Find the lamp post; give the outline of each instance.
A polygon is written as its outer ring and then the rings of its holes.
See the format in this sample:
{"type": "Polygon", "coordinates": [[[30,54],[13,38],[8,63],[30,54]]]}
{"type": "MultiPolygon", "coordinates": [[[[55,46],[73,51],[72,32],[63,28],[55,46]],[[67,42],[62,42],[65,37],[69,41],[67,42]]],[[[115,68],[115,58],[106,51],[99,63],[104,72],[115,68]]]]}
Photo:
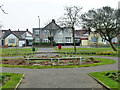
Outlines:
{"type": "Polygon", "coordinates": [[[39,47],[40,45],[40,17],[38,15],[39,23],[39,47]]]}

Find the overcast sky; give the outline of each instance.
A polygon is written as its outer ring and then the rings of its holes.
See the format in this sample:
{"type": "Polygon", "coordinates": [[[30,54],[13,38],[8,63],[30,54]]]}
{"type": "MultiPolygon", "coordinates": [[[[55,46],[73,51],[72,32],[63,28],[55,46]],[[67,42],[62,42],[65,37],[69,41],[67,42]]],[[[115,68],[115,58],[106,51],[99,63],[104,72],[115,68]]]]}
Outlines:
{"type": "Polygon", "coordinates": [[[39,26],[38,21],[38,16],[40,16],[40,26],[43,27],[44,27],[46,23],[52,19],[58,20],[57,19],[62,16],[63,16],[64,12],[64,7],[67,6],[75,6],[73,5],[79,6],[83,8],[82,11],[83,13],[88,11],[89,10],[93,8],[100,8],[104,6],[110,6],[115,9],[118,8],[118,4],[119,0],[0,0],[0,5],[5,5],[2,8],[9,14],[4,14],[1,10],[0,13],[0,24],[4,25],[3,26],[2,29],[6,29],[17,30],[17,29],[24,30],[28,28],[31,32],[32,30],[32,28],[37,28],[39,26]]]}

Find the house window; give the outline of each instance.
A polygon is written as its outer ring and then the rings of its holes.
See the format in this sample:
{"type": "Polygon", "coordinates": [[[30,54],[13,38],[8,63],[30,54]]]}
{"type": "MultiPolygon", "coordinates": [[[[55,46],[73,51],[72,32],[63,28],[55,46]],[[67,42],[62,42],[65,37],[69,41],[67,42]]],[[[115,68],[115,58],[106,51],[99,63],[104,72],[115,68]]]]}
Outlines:
{"type": "Polygon", "coordinates": [[[15,43],[15,39],[8,39],[8,43],[12,43],[13,45],[15,43]]]}
{"type": "Polygon", "coordinates": [[[35,35],[39,35],[39,30],[35,30],[35,35]]]}
{"type": "Polygon", "coordinates": [[[71,42],[71,37],[66,37],[66,42],[71,42]]]}
{"type": "Polygon", "coordinates": [[[49,40],[47,39],[42,39],[42,42],[49,42],[49,40]]]}
{"type": "Polygon", "coordinates": [[[35,38],[35,42],[39,42],[39,38],[35,38]]]}
{"type": "Polygon", "coordinates": [[[43,34],[49,34],[49,31],[47,30],[43,30],[43,34]]]}
{"type": "Polygon", "coordinates": [[[92,37],[91,40],[91,42],[97,42],[98,40],[98,38],[92,37]]]}

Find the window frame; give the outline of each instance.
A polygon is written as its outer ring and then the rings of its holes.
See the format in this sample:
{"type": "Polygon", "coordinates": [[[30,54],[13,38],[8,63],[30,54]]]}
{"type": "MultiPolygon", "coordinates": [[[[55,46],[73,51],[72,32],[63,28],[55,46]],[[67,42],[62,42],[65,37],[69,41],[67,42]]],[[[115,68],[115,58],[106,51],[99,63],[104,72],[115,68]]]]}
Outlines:
{"type": "Polygon", "coordinates": [[[15,41],[15,39],[9,39],[8,38],[8,43],[11,44],[15,44],[15,41]],[[13,42],[12,40],[13,40],[14,40],[13,42]]]}

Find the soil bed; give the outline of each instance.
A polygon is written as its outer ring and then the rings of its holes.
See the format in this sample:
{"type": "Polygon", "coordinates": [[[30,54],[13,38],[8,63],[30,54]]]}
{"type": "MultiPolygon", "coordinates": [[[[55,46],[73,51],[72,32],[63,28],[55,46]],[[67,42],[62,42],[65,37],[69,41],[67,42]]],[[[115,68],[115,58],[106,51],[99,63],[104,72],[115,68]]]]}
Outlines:
{"type": "Polygon", "coordinates": [[[28,62],[26,58],[22,59],[24,58],[12,59],[3,59],[1,63],[0,61],[0,63],[10,65],[17,65],[32,66],[45,66],[49,65],[53,66],[60,65],[64,66],[65,64],[65,66],[68,65],[85,65],[90,64],[97,63],[101,62],[101,60],[97,60],[92,58],[83,58],[81,63],[79,58],[78,60],[77,58],[75,59],[76,58],[70,59],[69,58],[66,60],[67,59],[63,60],[59,60],[59,62],[57,58],[62,58],[60,56],[56,56],[52,57],[54,59],[51,61],[50,57],[45,57],[41,56],[43,57],[35,57],[37,58],[41,58],[39,59],[43,58],[47,58],[49,60],[43,60],[45,59],[41,60],[29,60],[28,62]]]}

